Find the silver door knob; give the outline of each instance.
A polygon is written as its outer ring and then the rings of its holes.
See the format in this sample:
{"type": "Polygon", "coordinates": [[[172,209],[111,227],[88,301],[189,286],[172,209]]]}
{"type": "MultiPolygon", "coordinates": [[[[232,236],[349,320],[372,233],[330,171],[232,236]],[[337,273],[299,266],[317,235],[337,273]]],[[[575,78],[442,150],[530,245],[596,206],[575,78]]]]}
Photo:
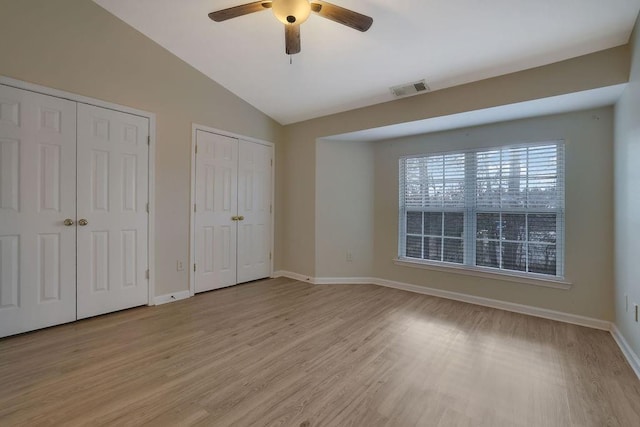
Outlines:
{"type": "Polygon", "coordinates": [[[86,226],[88,223],[89,222],[85,219],[80,219],[78,222],[79,225],[82,226],[86,226]]]}
{"type": "Polygon", "coordinates": [[[64,220],[64,225],[67,226],[71,226],[75,223],[74,222],[72,219],[68,218],[64,220]]]}

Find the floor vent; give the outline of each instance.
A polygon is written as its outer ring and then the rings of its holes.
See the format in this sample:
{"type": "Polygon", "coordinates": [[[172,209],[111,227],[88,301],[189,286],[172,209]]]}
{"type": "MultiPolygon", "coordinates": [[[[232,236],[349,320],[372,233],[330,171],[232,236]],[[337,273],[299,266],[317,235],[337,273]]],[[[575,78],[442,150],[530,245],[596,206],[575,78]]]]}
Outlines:
{"type": "Polygon", "coordinates": [[[389,89],[394,96],[399,98],[417,94],[430,91],[431,90],[424,79],[419,81],[392,87],[389,89]]]}

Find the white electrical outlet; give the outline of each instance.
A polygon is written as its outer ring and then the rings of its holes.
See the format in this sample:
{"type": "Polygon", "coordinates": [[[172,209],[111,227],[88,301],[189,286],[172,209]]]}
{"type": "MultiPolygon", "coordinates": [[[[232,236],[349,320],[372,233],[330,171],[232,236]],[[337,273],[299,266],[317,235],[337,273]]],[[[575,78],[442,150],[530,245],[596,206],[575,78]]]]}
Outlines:
{"type": "Polygon", "coordinates": [[[351,251],[347,251],[346,254],[346,261],[348,262],[352,262],[353,260],[353,255],[351,251]]]}
{"type": "Polygon", "coordinates": [[[182,261],[178,260],[176,265],[177,271],[182,271],[184,270],[184,266],[182,261]]]}

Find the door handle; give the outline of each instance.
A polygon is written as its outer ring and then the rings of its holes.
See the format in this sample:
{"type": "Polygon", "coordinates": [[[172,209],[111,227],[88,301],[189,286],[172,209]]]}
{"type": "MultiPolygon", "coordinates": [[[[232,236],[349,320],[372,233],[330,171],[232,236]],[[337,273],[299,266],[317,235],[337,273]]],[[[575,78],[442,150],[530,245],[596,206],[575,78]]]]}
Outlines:
{"type": "Polygon", "coordinates": [[[68,218],[64,220],[64,225],[67,226],[71,226],[75,223],[74,222],[72,219],[68,218]]]}
{"type": "Polygon", "coordinates": [[[79,225],[82,226],[86,226],[88,223],[89,222],[85,219],[80,219],[78,222],[79,225]]]}
{"type": "Polygon", "coordinates": [[[230,219],[233,221],[238,221],[239,219],[239,217],[238,216],[234,216],[230,219]]]}
{"type": "Polygon", "coordinates": [[[239,221],[243,221],[245,219],[244,216],[239,216],[237,217],[239,221]]]}

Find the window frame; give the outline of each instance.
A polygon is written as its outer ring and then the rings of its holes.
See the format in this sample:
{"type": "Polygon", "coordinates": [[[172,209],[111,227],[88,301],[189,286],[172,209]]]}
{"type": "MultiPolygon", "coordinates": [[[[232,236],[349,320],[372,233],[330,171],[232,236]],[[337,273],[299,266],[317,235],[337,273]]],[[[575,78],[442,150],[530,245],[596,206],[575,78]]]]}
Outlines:
{"type": "MultiPolygon", "coordinates": [[[[565,237],[566,167],[566,144],[564,140],[550,140],[472,149],[435,152],[399,157],[399,164],[398,257],[394,261],[400,265],[423,264],[427,269],[431,266],[438,270],[450,268],[455,271],[466,270],[472,274],[476,272],[492,275],[528,279],[532,281],[553,282],[565,285],[569,283],[565,281],[565,237]],[[558,150],[557,171],[557,179],[562,182],[561,188],[562,196],[558,198],[559,207],[555,208],[517,208],[502,207],[495,209],[477,208],[476,198],[478,175],[476,162],[478,153],[496,150],[504,150],[556,145],[558,150]],[[548,274],[477,265],[477,216],[484,213],[511,214],[525,214],[525,240],[519,241],[525,249],[526,269],[529,269],[529,243],[538,244],[529,240],[529,214],[556,214],[556,274],[548,274]],[[406,182],[406,160],[456,154],[465,154],[465,165],[464,169],[465,185],[464,207],[456,208],[407,207],[405,202],[406,182]],[[461,263],[406,257],[407,212],[443,212],[443,229],[444,227],[444,212],[463,212],[463,262],[461,263]]],[[[443,230],[441,247],[445,244],[443,230]]],[[[441,249],[441,259],[444,259],[443,249],[441,249]]],[[[499,242],[502,247],[503,241],[500,237],[499,242]]]]}

